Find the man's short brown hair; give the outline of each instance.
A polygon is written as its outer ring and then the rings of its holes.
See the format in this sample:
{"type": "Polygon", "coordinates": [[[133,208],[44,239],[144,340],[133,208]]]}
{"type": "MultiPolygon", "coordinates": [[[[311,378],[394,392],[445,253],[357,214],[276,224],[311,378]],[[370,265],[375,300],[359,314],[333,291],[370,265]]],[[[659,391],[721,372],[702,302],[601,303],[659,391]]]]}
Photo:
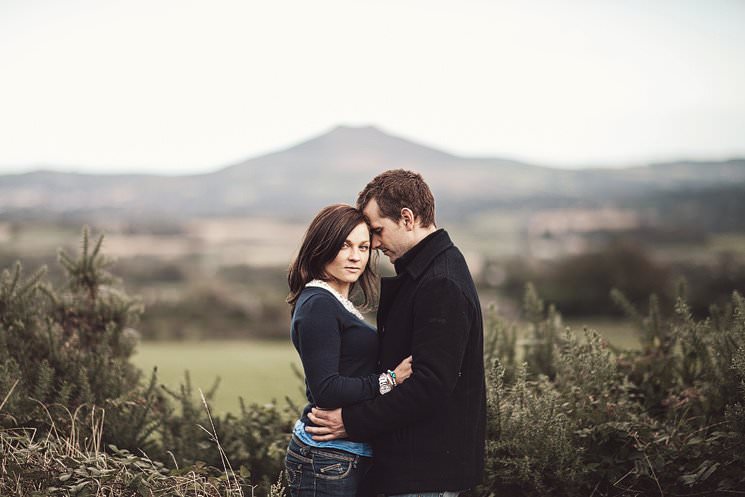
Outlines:
{"type": "Polygon", "coordinates": [[[363,210],[370,200],[375,199],[383,216],[398,222],[401,218],[401,210],[408,207],[424,228],[435,224],[434,216],[435,210],[435,204],[433,195],[421,175],[415,172],[401,169],[396,169],[383,172],[370,181],[359,194],[357,200],[357,208],[363,210]]]}

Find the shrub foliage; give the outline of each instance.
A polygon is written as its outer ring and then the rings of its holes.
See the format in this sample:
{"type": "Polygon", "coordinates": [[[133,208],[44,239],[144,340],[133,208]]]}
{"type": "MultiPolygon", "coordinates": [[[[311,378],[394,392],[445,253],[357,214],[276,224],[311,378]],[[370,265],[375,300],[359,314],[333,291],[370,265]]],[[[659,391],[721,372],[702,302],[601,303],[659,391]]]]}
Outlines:
{"type": "MultiPolygon", "coordinates": [[[[514,353],[487,347],[486,361],[491,364],[488,392],[487,474],[477,495],[600,495],[745,495],[745,299],[736,292],[726,309],[712,309],[710,318],[695,320],[689,311],[682,287],[676,304],[669,316],[664,316],[655,297],[651,298],[648,315],[642,317],[618,291],[613,296],[636,322],[642,346],[638,351],[614,351],[595,330],[585,330],[582,338],[561,326],[561,317],[553,307],[547,309],[529,285],[525,296],[525,317],[528,324],[528,338],[522,342],[525,363],[516,366],[514,353]]],[[[504,335],[505,324],[493,321],[486,336],[504,335]]]]}
{"type": "Polygon", "coordinates": [[[154,371],[147,379],[130,361],[138,340],[134,327],[143,309],[138,300],[127,295],[108,271],[109,261],[101,254],[102,236],[91,246],[87,230],[83,232],[81,253],[76,259],[60,252],[59,261],[67,275],[65,286],[54,288],[44,280],[44,268],[25,278],[20,264],[0,274],[0,429],[2,452],[0,463],[0,495],[79,495],[83,492],[105,495],[161,495],[226,495],[252,488],[249,481],[268,492],[282,470],[280,456],[288,440],[292,420],[296,415],[292,406],[242,404],[241,412],[212,419],[206,406],[213,391],[201,398],[192,390],[188,377],[179,391],[172,392],[159,385],[154,371]],[[191,493],[181,493],[184,475],[196,478],[191,493]]]}
{"type": "MultiPolygon", "coordinates": [[[[530,285],[524,294],[524,318],[519,324],[507,323],[491,311],[486,333],[485,360],[488,367],[487,465],[483,484],[470,493],[475,496],[745,495],[745,299],[736,292],[727,306],[711,309],[708,318],[696,319],[687,304],[685,287],[681,286],[675,306],[665,311],[653,295],[644,316],[619,292],[612,297],[637,325],[641,347],[634,351],[613,349],[592,329],[578,335],[563,326],[559,310],[545,304],[530,285]]],[[[138,340],[135,329],[143,309],[138,300],[122,291],[101,251],[102,237],[92,246],[85,230],[80,255],[75,259],[61,252],[58,259],[67,274],[66,283],[56,289],[46,282],[43,269],[25,277],[19,264],[0,275],[0,495],[109,495],[113,496],[192,495],[248,495],[258,491],[281,497],[282,458],[297,407],[241,403],[241,411],[212,418],[208,406],[215,389],[201,395],[193,391],[188,375],[177,392],[158,385],[156,371],[146,377],[129,362],[138,340]]]]}

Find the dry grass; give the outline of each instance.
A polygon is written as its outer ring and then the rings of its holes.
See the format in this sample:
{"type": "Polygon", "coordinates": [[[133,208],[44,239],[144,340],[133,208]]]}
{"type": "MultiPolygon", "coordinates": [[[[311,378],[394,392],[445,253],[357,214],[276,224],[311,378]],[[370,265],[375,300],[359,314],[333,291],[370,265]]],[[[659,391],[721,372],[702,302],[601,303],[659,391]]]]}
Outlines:
{"type": "MultiPolygon", "coordinates": [[[[50,413],[52,429],[44,435],[32,428],[9,428],[0,430],[0,495],[5,497],[54,496],[105,497],[155,497],[164,496],[187,497],[245,497],[246,492],[253,497],[255,488],[234,472],[222,447],[214,423],[204,429],[222,456],[223,466],[222,471],[198,465],[169,471],[162,462],[153,460],[143,453],[137,455],[110,445],[105,451],[101,445],[105,413],[102,409],[93,408],[83,419],[80,409],[70,414],[69,432],[60,433],[50,413]]],[[[271,487],[269,497],[282,497],[285,492],[280,480],[271,487]]],[[[209,406],[202,395],[203,402],[211,421],[209,406]]],[[[5,398],[12,394],[12,388],[5,398]]]]}

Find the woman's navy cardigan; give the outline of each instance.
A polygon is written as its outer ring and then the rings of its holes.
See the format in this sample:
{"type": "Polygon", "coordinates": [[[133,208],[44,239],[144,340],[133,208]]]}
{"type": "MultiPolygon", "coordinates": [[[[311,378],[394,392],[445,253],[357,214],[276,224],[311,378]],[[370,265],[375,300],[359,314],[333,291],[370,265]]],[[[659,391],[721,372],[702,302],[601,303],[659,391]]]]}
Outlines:
{"type": "Polygon", "coordinates": [[[317,287],[305,287],[297,300],[291,323],[291,339],[301,358],[306,380],[306,396],[309,403],[304,410],[301,420],[308,426],[314,426],[307,416],[311,407],[332,408],[344,407],[373,398],[378,394],[378,377],[376,373],[378,349],[378,338],[376,329],[347,310],[335,296],[325,289],[317,287]]]}

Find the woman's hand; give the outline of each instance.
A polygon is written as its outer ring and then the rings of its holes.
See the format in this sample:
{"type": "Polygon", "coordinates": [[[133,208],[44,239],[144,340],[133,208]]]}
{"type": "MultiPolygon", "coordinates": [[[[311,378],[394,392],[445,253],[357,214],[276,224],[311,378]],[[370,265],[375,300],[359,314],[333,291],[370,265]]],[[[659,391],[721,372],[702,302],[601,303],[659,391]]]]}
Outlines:
{"type": "Polygon", "coordinates": [[[410,377],[413,371],[412,366],[412,356],[409,356],[403,360],[394,370],[396,377],[396,381],[397,385],[400,385],[410,377]]]}

